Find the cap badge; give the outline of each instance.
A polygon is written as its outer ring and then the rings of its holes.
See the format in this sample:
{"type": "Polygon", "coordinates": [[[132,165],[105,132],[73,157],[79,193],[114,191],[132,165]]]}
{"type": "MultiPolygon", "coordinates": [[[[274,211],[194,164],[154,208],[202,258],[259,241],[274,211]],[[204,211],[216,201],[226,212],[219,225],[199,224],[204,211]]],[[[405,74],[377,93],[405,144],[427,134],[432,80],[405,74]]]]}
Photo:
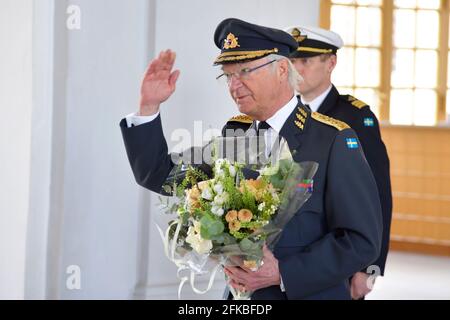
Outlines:
{"type": "Polygon", "coordinates": [[[298,42],[300,42],[304,41],[307,37],[306,35],[301,35],[301,33],[299,29],[295,28],[294,28],[291,33],[292,37],[298,42]]]}
{"type": "Polygon", "coordinates": [[[224,41],[224,44],[223,49],[229,50],[227,49],[233,49],[237,47],[240,47],[238,40],[240,38],[234,37],[236,36],[231,33],[229,33],[227,37],[224,41]]]}

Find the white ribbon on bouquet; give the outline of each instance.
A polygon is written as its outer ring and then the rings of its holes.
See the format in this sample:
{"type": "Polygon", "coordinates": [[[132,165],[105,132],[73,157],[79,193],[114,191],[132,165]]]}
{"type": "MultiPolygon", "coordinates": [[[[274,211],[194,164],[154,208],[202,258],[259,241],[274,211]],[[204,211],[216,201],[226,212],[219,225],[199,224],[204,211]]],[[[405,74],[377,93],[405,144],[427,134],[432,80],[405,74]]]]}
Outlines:
{"type": "Polygon", "coordinates": [[[178,290],[178,299],[181,299],[181,291],[186,281],[190,280],[191,287],[194,292],[201,295],[207,293],[212,287],[217,272],[222,265],[218,264],[212,269],[209,279],[207,288],[204,290],[197,289],[195,285],[195,279],[196,275],[204,272],[195,267],[195,265],[184,259],[175,257],[179,234],[181,227],[182,223],[181,219],[177,219],[170,224],[167,229],[165,233],[162,230],[157,224],[157,228],[163,242],[164,250],[166,257],[175,264],[178,268],[177,272],[177,276],[180,281],[180,284],[178,290]],[[172,240],[170,240],[170,230],[175,224],[176,226],[175,232],[172,240]],[[185,276],[181,276],[181,272],[185,270],[190,270],[190,277],[185,276]]]}

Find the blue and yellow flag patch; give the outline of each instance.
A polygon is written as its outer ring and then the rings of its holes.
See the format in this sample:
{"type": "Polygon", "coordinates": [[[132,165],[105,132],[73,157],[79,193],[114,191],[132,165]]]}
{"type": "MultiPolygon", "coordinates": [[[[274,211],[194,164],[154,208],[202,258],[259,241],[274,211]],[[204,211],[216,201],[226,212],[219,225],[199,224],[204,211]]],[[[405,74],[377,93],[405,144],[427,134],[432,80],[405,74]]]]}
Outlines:
{"type": "Polygon", "coordinates": [[[348,138],[346,139],[347,147],[350,149],[354,149],[358,148],[358,142],[356,138],[348,138]]]}
{"type": "Polygon", "coordinates": [[[373,127],[374,125],[374,119],[371,117],[366,117],[368,118],[364,118],[364,125],[367,127],[373,127]]]}

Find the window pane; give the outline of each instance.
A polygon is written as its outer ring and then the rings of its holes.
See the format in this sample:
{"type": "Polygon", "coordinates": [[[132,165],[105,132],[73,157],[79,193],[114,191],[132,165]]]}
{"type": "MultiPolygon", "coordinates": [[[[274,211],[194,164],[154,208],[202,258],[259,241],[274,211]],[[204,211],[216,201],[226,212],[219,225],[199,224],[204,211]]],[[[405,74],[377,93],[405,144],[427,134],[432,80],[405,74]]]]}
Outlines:
{"type": "Polygon", "coordinates": [[[355,69],[356,73],[355,78],[355,82],[356,86],[361,86],[376,87],[379,85],[380,67],[380,54],[378,49],[371,49],[360,48],[356,49],[355,64],[355,69]]]}
{"type": "Polygon", "coordinates": [[[354,96],[354,90],[352,88],[348,87],[337,87],[338,91],[339,91],[340,95],[350,95],[354,96]]]}
{"type": "Polygon", "coordinates": [[[392,69],[391,80],[393,88],[407,88],[413,86],[414,74],[414,67],[413,69],[414,61],[414,50],[401,49],[394,51],[392,69]]]}
{"type": "Polygon", "coordinates": [[[394,46],[404,48],[413,48],[415,45],[415,11],[411,10],[395,10],[394,15],[394,46]]]}
{"type": "Polygon", "coordinates": [[[447,87],[449,87],[450,89],[450,64],[449,66],[450,62],[450,51],[448,54],[447,72],[447,87]]]}
{"type": "Polygon", "coordinates": [[[345,48],[345,47],[338,51],[338,62],[335,70],[332,74],[333,79],[333,83],[338,86],[354,86],[354,49],[350,48],[345,48]]]}
{"type": "Polygon", "coordinates": [[[440,7],[440,0],[418,0],[417,3],[419,8],[428,9],[439,9],[440,7]]]}
{"type": "Polygon", "coordinates": [[[390,111],[390,122],[393,124],[411,125],[413,121],[413,90],[392,90],[391,94],[390,111]]]}
{"type": "Polygon", "coordinates": [[[450,121],[450,90],[447,91],[446,100],[446,113],[447,117],[446,119],[448,124],[450,121]]]}
{"type": "Polygon", "coordinates": [[[401,8],[415,8],[416,6],[416,0],[395,0],[394,2],[394,6],[401,8]]]}
{"type": "Polygon", "coordinates": [[[356,3],[360,5],[373,5],[380,6],[382,2],[382,0],[357,0],[356,3]]]}
{"type": "Polygon", "coordinates": [[[343,40],[346,45],[353,45],[355,40],[355,8],[353,7],[336,6],[332,6],[331,13],[331,30],[336,32],[341,36],[343,40]]]}
{"type": "Polygon", "coordinates": [[[435,88],[437,81],[437,52],[430,50],[417,50],[416,54],[415,73],[415,86],[423,88],[435,88]]]}
{"type": "Polygon", "coordinates": [[[370,106],[370,108],[375,114],[378,118],[379,110],[379,97],[376,90],[372,89],[356,89],[355,92],[355,97],[360,100],[366,103],[370,106]]]}
{"type": "Polygon", "coordinates": [[[439,42],[438,38],[439,34],[439,15],[437,11],[425,10],[419,10],[417,13],[417,18],[416,43],[417,47],[424,48],[430,48],[434,49],[438,48],[438,44],[439,42]]]}
{"type": "Polygon", "coordinates": [[[437,101],[436,96],[436,92],[433,90],[416,90],[414,102],[415,106],[414,111],[414,124],[419,125],[431,126],[436,124],[437,101]]]}
{"type": "Polygon", "coordinates": [[[358,45],[365,46],[379,46],[381,37],[381,10],[377,8],[369,8],[361,7],[357,9],[357,18],[356,39],[358,45]]]}

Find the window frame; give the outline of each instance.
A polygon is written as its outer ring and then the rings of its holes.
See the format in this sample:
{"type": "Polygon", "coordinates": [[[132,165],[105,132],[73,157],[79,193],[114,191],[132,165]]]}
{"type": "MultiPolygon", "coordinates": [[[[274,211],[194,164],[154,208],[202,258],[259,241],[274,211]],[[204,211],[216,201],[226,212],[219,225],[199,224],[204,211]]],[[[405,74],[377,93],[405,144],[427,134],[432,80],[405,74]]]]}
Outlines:
{"type": "MultiPolygon", "coordinates": [[[[394,51],[393,44],[393,38],[394,0],[382,0],[381,7],[381,22],[382,28],[381,32],[380,71],[379,102],[379,118],[382,123],[390,123],[390,99],[392,87],[391,84],[392,60],[394,51]]],[[[437,84],[435,89],[437,96],[436,126],[447,122],[446,106],[447,90],[450,90],[450,86],[447,86],[447,80],[448,56],[450,52],[449,35],[450,0],[441,0],[441,6],[439,10],[440,21],[439,32],[439,42],[437,50],[438,54],[437,84]]],[[[321,28],[330,29],[331,23],[331,14],[332,0],[320,0],[320,10],[319,25],[321,28]]],[[[415,126],[414,124],[409,126],[415,126]]]]}

